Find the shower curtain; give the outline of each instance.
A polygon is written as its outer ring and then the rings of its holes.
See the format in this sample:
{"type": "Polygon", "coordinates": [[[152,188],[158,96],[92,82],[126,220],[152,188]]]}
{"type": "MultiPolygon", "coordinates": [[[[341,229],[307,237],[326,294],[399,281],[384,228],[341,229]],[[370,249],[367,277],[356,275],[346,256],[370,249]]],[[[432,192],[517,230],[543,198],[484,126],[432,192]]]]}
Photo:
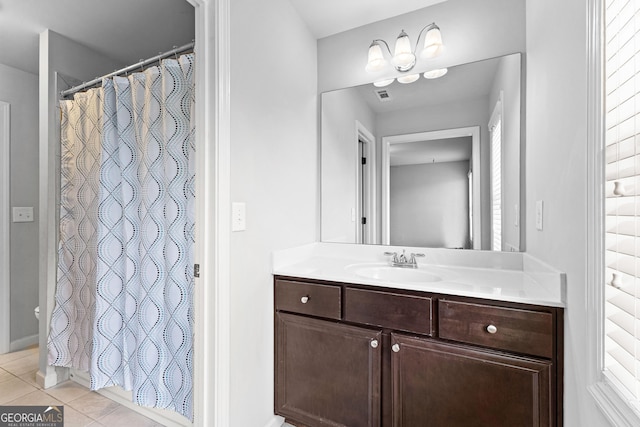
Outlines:
{"type": "Polygon", "coordinates": [[[193,380],[193,274],[195,152],[193,110],[193,54],[162,61],[160,65],[129,76],[103,80],[102,87],[76,94],[72,101],[61,101],[61,191],[58,281],[48,343],[49,363],[89,371],[92,390],[116,385],[133,391],[133,400],[139,405],[171,409],[192,420],[193,380]]]}

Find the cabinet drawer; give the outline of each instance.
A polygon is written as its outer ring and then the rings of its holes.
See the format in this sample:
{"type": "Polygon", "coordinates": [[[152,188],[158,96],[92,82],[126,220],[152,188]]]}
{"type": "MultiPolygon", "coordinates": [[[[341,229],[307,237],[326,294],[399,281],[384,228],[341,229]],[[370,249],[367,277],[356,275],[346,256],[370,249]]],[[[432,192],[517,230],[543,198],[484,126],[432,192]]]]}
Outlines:
{"type": "Polygon", "coordinates": [[[427,297],[390,293],[346,287],[345,292],[345,320],[358,323],[377,326],[385,328],[413,332],[432,336],[433,329],[432,322],[432,299],[427,297]]]}
{"type": "Polygon", "coordinates": [[[553,315],[550,313],[466,303],[454,301],[439,300],[439,338],[489,347],[497,349],[549,358],[553,357],[553,315]]]}
{"type": "Polygon", "coordinates": [[[288,280],[276,279],[275,284],[275,306],[276,310],[287,311],[291,312],[335,319],[341,319],[341,288],[337,286],[306,283],[288,280]]]}

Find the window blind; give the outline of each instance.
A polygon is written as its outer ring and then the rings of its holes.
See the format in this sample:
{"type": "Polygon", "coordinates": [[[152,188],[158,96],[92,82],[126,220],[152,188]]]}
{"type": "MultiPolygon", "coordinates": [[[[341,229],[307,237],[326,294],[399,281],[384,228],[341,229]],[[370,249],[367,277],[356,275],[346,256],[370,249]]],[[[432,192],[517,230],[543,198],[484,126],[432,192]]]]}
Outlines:
{"type": "Polygon", "coordinates": [[[640,397],[640,96],[638,92],[640,88],[640,2],[633,0],[606,0],[605,5],[605,169],[605,281],[604,364],[605,374],[628,400],[638,408],[640,397]]]}
{"type": "Polygon", "coordinates": [[[502,211],[501,209],[502,203],[501,156],[501,151],[502,139],[501,130],[502,126],[501,121],[501,115],[495,115],[490,124],[491,140],[491,171],[492,203],[492,250],[497,251],[502,251],[502,211]]]}

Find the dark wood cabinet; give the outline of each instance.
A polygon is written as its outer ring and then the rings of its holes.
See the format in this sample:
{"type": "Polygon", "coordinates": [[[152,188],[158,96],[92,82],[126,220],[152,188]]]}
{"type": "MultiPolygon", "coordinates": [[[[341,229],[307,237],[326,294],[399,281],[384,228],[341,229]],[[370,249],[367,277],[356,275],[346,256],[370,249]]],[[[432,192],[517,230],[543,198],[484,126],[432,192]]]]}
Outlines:
{"type": "Polygon", "coordinates": [[[276,412],[311,426],[338,426],[371,427],[380,425],[380,377],[382,332],[285,313],[276,313],[276,412]]]}
{"type": "Polygon", "coordinates": [[[562,308],[485,300],[422,292],[275,276],[275,411],[293,424],[306,427],[331,426],[437,427],[562,426],[562,308]]]}
{"type": "Polygon", "coordinates": [[[432,340],[393,334],[391,342],[395,347],[391,358],[393,414],[393,427],[431,425],[435,426],[464,427],[511,426],[527,427],[550,426],[553,415],[550,406],[551,362],[493,353],[483,350],[443,343],[432,340]]]}

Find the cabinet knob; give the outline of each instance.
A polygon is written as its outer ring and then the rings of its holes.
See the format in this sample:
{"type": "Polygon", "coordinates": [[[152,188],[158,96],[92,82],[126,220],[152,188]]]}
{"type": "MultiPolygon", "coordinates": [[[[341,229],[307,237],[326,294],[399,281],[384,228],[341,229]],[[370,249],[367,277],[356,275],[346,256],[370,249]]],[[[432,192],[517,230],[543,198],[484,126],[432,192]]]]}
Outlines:
{"type": "Polygon", "coordinates": [[[370,344],[372,348],[377,348],[379,344],[378,342],[379,341],[375,339],[371,341],[370,344]]]}
{"type": "Polygon", "coordinates": [[[497,327],[495,325],[491,324],[486,327],[486,331],[491,334],[495,334],[497,331],[497,327]]]}
{"type": "Polygon", "coordinates": [[[392,351],[397,353],[398,352],[400,351],[400,347],[399,344],[394,344],[392,347],[392,351]]]}
{"type": "Polygon", "coordinates": [[[301,303],[305,304],[309,301],[309,297],[308,296],[304,296],[302,297],[301,298],[301,303]]]}

